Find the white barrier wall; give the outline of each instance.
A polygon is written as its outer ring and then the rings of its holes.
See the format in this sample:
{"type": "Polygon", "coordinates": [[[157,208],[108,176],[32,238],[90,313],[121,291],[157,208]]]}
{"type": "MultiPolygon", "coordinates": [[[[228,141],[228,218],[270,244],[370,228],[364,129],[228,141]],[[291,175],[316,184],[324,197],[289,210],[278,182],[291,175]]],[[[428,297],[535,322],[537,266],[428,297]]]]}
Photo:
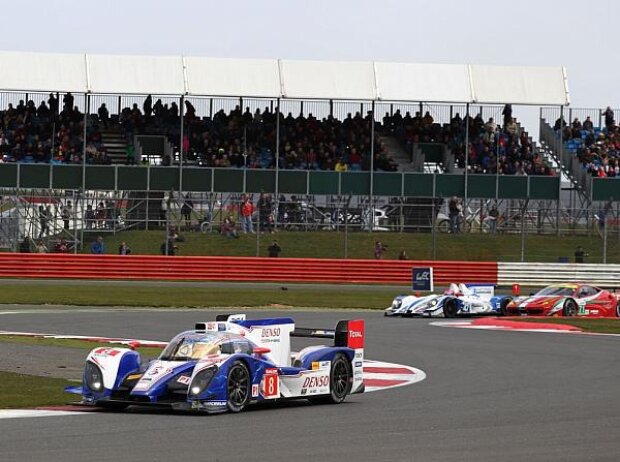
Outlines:
{"type": "Polygon", "coordinates": [[[498,262],[498,286],[508,286],[514,284],[520,284],[524,286],[545,286],[551,284],[558,283],[581,282],[607,288],[620,288],[620,264],[577,264],[555,263],[532,263],[498,262]]]}

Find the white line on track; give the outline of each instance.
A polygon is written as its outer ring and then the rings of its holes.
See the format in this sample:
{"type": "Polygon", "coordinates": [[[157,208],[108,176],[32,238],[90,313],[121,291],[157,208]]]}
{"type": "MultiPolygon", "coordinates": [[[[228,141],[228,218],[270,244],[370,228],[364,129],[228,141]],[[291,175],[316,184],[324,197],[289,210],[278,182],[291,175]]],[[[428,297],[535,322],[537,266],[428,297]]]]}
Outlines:
{"type": "Polygon", "coordinates": [[[35,409],[31,410],[25,409],[15,409],[13,410],[0,410],[0,419],[25,418],[57,416],[78,415],[87,415],[87,412],[73,411],[39,410],[35,409]]]}

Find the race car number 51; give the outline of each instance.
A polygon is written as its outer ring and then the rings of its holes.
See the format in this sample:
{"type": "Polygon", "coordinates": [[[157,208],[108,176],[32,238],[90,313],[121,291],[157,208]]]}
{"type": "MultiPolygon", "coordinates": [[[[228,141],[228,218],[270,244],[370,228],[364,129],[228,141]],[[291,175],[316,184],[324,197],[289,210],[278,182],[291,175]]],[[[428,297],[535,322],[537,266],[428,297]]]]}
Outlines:
{"type": "Polygon", "coordinates": [[[263,394],[264,398],[279,398],[279,389],[278,376],[277,369],[267,369],[264,375],[264,385],[263,394]]]}

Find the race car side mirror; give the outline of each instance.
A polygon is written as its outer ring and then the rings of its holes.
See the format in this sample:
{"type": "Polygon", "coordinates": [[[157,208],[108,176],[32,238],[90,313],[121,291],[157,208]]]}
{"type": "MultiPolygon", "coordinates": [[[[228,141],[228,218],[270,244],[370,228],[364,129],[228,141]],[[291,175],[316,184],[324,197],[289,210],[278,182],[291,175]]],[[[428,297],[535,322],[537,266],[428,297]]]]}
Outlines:
{"type": "Polygon", "coordinates": [[[265,347],[257,347],[253,348],[252,352],[257,355],[261,355],[266,354],[271,352],[271,350],[269,348],[265,347]]]}

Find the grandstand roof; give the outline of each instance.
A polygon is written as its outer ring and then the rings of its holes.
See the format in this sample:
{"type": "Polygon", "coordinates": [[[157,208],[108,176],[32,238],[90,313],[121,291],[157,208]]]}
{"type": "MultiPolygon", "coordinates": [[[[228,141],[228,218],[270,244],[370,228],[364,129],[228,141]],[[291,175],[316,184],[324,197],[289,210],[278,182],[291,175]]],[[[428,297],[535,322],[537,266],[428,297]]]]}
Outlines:
{"type": "Polygon", "coordinates": [[[78,93],[180,95],[312,99],[477,103],[508,103],[528,105],[568,105],[569,101],[566,73],[564,67],[538,67],[370,62],[311,61],[264,59],[233,59],[174,56],[83,55],[13,52],[0,52],[0,91],[69,91],[78,93]]]}

